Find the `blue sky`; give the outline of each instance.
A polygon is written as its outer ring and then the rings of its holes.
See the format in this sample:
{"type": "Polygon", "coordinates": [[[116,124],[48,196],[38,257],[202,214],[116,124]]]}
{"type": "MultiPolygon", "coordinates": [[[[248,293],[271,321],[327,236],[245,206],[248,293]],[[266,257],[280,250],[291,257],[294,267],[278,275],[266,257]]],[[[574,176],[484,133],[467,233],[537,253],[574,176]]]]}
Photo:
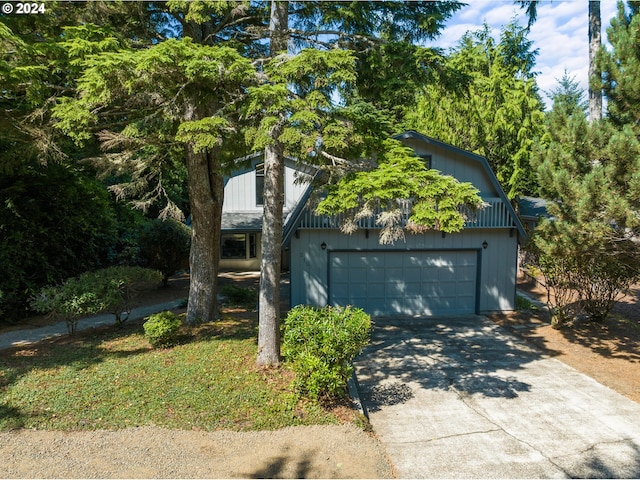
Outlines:
{"type": "MultiPolygon", "coordinates": [[[[535,71],[538,72],[537,81],[544,100],[550,105],[549,99],[544,93],[555,89],[565,70],[579,82],[586,93],[588,74],[588,0],[553,0],[539,2],[537,20],[531,29],[528,38],[534,42],[533,48],[539,49],[535,71]]],[[[498,39],[502,27],[516,16],[522,26],[526,25],[527,19],[525,11],[520,9],[512,0],[467,0],[468,6],[462,8],[448,23],[442,34],[432,45],[447,49],[455,46],[460,38],[466,31],[479,29],[485,20],[492,30],[494,38],[498,39]]],[[[601,0],[602,38],[606,42],[606,30],[612,17],[616,14],[616,2],[612,0],[601,0]]]]}

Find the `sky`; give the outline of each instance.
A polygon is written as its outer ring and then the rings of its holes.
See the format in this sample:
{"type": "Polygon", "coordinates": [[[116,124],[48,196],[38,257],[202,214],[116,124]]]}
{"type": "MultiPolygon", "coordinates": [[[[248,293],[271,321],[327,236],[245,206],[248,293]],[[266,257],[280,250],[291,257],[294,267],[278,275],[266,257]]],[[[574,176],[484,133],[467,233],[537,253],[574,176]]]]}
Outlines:
{"type": "MultiPolygon", "coordinates": [[[[588,0],[550,0],[539,2],[537,20],[527,37],[534,42],[532,48],[539,50],[535,70],[538,74],[536,79],[543,98],[549,109],[552,102],[545,93],[554,90],[565,71],[579,83],[586,93],[588,82],[588,0]]],[[[494,38],[498,41],[502,27],[516,17],[522,26],[526,26],[528,18],[525,10],[521,9],[511,0],[466,0],[467,5],[458,11],[448,22],[441,36],[431,45],[446,49],[454,47],[465,32],[479,29],[485,20],[491,29],[494,38]]],[[[606,43],[606,30],[616,13],[616,2],[612,0],[601,0],[602,38],[606,43]]]]}

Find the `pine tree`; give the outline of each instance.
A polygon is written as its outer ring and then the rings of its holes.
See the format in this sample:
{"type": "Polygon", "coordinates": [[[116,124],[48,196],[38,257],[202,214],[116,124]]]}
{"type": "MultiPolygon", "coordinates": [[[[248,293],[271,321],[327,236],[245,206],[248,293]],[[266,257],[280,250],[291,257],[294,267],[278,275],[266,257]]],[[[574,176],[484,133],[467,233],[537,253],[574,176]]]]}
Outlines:
{"type": "Polygon", "coordinates": [[[223,163],[234,156],[233,146],[237,103],[253,80],[255,72],[250,62],[231,48],[197,45],[187,38],[182,40],[167,40],[150,48],[139,50],[128,49],[90,57],[78,84],[79,95],[75,98],[67,98],[56,107],[55,112],[59,127],[78,141],[88,140],[96,127],[100,129],[103,146],[120,150],[111,159],[126,163],[142,162],[139,168],[144,168],[144,161],[163,162],[163,145],[169,148],[176,143],[183,145],[186,162],[192,219],[191,276],[187,323],[209,322],[216,318],[217,269],[220,253],[220,231],[223,197],[223,163]],[[150,149],[149,136],[156,139],[156,155],[139,157],[140,150],[150,149]],[[107,119],[111,122],[111,131],[104,131],[107,119]]]}
{"type": "Polygon", "coordinates": [[[530,194],[535,190],[535,179],[529,167],[529,161],[535,138],[542,134],[543,106],[537,90],[533,69],[537,51],[532,49],[532,42],[526,38],[526,32],[514,22],[505,27],[497,44],[491,36],[487,24],[479,31],[466,33],[455,50],[450,55],[442,72],[438,74],[441,81],[430,83],[417,92],[417,108],[407,111],[405,124],[408,128],[417,130],[446,142],[486,157],[494,170],[498,179],[511,199],[517,195],[530,194]]]}
{"type": "MultiPolygon", "coordinates": [[[[266,117],[268,127],[266,136],[258,134],[257,139],[265,144],[265,191],[263,225],[269,226],[263,231],[259,318],[259,349],[257,362],[261,365],[271,365],[279,363],[279,322],[280,240],[283,212],[280,192],[283,180],[284,154],[290,152],[291,139],[306,140],[298,143],[306,146],[311,140],[313,150],[318,139],[322,152],[327,147],[343,144],[348,134],[339,122],[316,122],[317,128],[308,128],[314,123],[309,116],[319,119],[323,109],[331,111],[331,102],[326,97],[325,91],[334,89],[337,84],[344,81],[343,74],[327,72],[326,68],[336,58],[328,48],[343,47],[358,51],[380,44],[380,40],[413,40],[435,35],[442,25],[442,21],[460,6],[455,2],[419,2],[408,4],[401,2],[354,2],[346,6],[338,2],[291,2],[273,0],[271,4],[270,29],[270,63],[278,64],[284,57],[274,56],[290,50],[292,40],[299,47],[312,45],[319,51],[314,56],[315,62],[305,66],[296,66],[296,62],[284,62],[300,72],[302,82],[295,76],[288,78],[286,83],[272,82],[267,68],[266,90],[279,89],[283,101],[269,107],[266,117]],[[302,103],[286,100],[299,96],[295,90],[300,87],[307,92],[302,103]],[[308,79],[319,81],[320,89],[313,83],[304,85],[308,79]],[[325,77],[331,82],[323,90],[325,77]],[[292,86],[293,97],[286,91],[292,86]],[[319,75],[312,68],[320,67],[319,75]],[[329,124],[337,128],[326,128],[329,124]]],[[[344,67],[335,65],[338,72],[344,67]]],[[[299,145],[293,149],[299,153],[299,145]]],[[[277,70],[271,69],[272,76],[277,70]]]]}
{"type": "Polygon", "coordinates": [[[602,51],[599,59],[603,72],[603,86],[607,101],[608,117],[616,126],[631,125],[636,133],[640,135],[640,10],[640,2],[628,2],[627,9],[621,1],[618,5],[618,15],[611,20],[611,25],[607,30],[608,39],[612,46],[612,51],[602,51]]]}
{"type": "Polygon", "coordinates": [[[640,251],[632,240],[639,232],[638,216],[640,184],[640,144],[629,126],[619,131],[606,121],[587,123],[582,94],[567,78],[554,95],[554,107],[546,116],[547,131],[535,152],[532,164],[537,174],[541,194],[550,201],[548,208],[551,219],[545,221],[535,230],[533,241],[541,269],[547,278],[547,284],[555,290],[556,305],[552,305],[553,323],[559,327],[573,317],[584,313],[594,320],[602,320],[620,296],[640,275],[640,251]]]}

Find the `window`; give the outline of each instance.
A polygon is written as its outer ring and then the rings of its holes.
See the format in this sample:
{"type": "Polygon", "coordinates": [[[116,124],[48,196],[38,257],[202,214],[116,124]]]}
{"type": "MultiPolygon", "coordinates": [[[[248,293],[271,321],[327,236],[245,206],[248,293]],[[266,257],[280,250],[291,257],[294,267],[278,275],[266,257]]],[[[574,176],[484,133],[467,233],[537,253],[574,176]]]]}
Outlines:
{"type": "Polygon", "coordinates": [[[244,259],[257,258],[257,235],[241,233],[242,234],[224,234],[221,238],[221,259],[244,259]]]}
{"type": "Polygon", "coordinates": [[[432,168],[432,155],[423,155],[419,156],[421,157],[425,164],[428,170],[432,168]]]}
{"type": "Polygon", "coordinates": [[[264,189],[264,163],[256,165],[255,171],[255,179],[256,201],[256,205],[259,206],[263,205],[264,189]]]}

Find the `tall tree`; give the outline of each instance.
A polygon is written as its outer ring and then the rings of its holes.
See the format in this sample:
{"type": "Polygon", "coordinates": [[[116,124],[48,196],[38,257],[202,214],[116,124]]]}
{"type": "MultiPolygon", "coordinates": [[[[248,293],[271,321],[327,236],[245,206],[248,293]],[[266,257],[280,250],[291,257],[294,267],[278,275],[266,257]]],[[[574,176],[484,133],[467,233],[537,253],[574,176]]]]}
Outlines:
{"type": "Polygon", "coordinates": [[[122,161],[157,159],[153,156],[140,159],[138,151],[147,147],[147,136],[156,137],[160,147],[178,142],[183,145],[187,169],[192,218],[191,275],[187,322],[195,323],[215,320],[217,309],[216,292],[220,242],[220,231],[223,197],[223,162],[233,156],[234,112],[238,98],[243,96],[255,73],[251,63],[231,48],[197,45],[187,38],[182,40],[168,40],[147,49],[122,51],[94,56],[87,60],[87,67],[79,81],[79,95],[75,98],[67,98],[56,107],[55,112],[59,127],[79,141],[87,139],[95,129],[99,128],[104,147],[119,149],[113,158],[122,161]],[[106,119],[110,120],[111,130],[105,131],[106,119]]]}
{"type": "Polygon", "coordinates": [[[504,28],[498,43],[491,36],[487,25],[475,32],[467,32],[445,62],[443,69],[436,73],[439,80],[431,83],[420,89],[416,95],[417,106],[407,110],[405,124],[408,128],[418,130],[464,149],[475,152],[487,158],[510,198],[520,195],[533,193],[535,189],[535,178],[528,165],[535,138],[542,134],[543,106],[539,96],[533,70],[537,51],[531,48],[532,42],[526,38],[526,31],[513,22],[504,28]]]}
{"type": "MultiPolygon", "coordinates": [[[[264,154],[265,178],[263,208],[262,234],[259,300],[259,324],[257,364],[262,365],[274,365],[280,363],[280,279],[284,192],[284,149],[280,140],[285,124],[286,110],[276,111],[266,136],[271,140],[265,145],[264,154]]],[[[271,4],[270,31],[270,55],[273,59],[279,54],[287,54],[289,37],[289,1],[272,0],[271,4]]]]}
{"type": "Polygon", "coordinates": [[[592,122],[602,120],[602,89],[601,85],[602,79],[602,73],[597,61],[597,56],[601,46],[601,21],[600,0],[590,0],[588,10],[589,66],[589,117],[592,122]]]}
{"type": "Polygon", "coordinates": [[[640,2],[627,2],[627,9],[622,2],[618,2],[618,11],[616,17],[612,19],[611,25],[607,30],[608,39],[612,46],[612,51],[603,50],[599,59],[603,71],[604,89],[608,103],[608,117],[618,128],[628,124],[640,135],[640,2]]]}
{"type": "MultiPolygon", "coordinates": [[[[602,117],[602,99],[601,76],[601,70],[598,65],[597,58],[598,52],[601,46],[601,21],[600,0],[589,0],[588,5],[588,31],[589,53],[589,86],[588,90],[589,98],[589,116],[591,121],[599,121],[602,117]]],[[[515,0],[515,4],[520,4],[521,8],[525,9],[528,17],[528,28],[530,28],[537,19],[537,7],[540,0],[515,0]]]]}
{"type": "Polygon", "coordinates": [[[640,272],[640,251],[632,240],[639,233],[640,181],[640,143],[630,127],[618,130],[606,121],[588,123],[576,84],[565,80],[564,84],[555,92],[553,109],[546,116],[546,132],[535,152],[532,164],[537,174],[541,195],[550,200],[549,212],[553,219],[542,223],[534,232],[534,244],[540,259],[539,264],[551,287],[557,290],[556,298],[560,300],[552,307],[553,321],[558,327],[577,313],[576,306],[595,320],[604,318],[617,298],[637,279],[640,272]]]}
{"type": "MultiPolygon", "coordinates": [[[[323,50],[333,46],[345,46],[355,50],[369,48],[384,39],[391,40],[401,38],[408,40],[419,39],[435,35],[445,19],[460,6],[457,2],[353,2],[348,5],[337,2],[292,2],[275,0],[271,2],[270,39],[270,56],[288,50],[290,40],[294,40],[298,46],[313,45],[323,50]],[[290,29],[290,21],[295,29],[290,29]]],[[[280,278],[282,210],[281,187],[283,181],[285,144],[282,136],[285,131],[282,126],[290,113],[284,107],[279,116],[271,112],[272,122],[265,154],[265,192],[271,187],[276,195],[266,194],[264,201],[263,232],[259,316],[259,349],[257,362],[261,365],[271,365],[279,363],[280,350],[279,339],[279,286],[280,278]],[[271,165],[270,173],[274,177],[268,181],[267,162],[271,165]]],[[[330,145],[332,141],[323,137],[323,141],[330,145]]]]}

